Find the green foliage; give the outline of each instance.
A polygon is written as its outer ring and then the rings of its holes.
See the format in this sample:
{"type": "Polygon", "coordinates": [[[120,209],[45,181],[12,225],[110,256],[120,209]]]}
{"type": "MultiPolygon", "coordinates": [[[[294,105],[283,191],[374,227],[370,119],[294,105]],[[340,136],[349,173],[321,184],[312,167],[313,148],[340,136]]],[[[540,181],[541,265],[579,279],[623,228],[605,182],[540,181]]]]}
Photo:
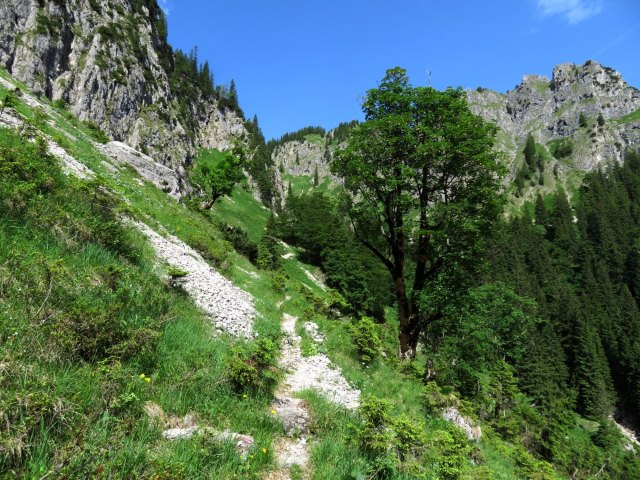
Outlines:
{"type": "Polygon", "coordinates": [[[345,179],[345,188],[357,198],[349,205],[348,212],[359,240],[376,256],[393,277],[398,303],[400,348],[402,356],[413,356],[424,327],[440,315],[443,305],[465,285],[465,280],[477,267],[478,256],[473,253],[499,212],[501,203],[497,183],[502,170],[491,151],[496,131],[495,127],[470,112],[464,91],[451,89],[441,92],[429,87],[412,87],[404,69],[396,68],[388,70],[379,87],[368,91],[363,104],[366,122],[351,130],[348,146],[332,159],[332,171],[345,179]],[[452,155],[453,151],[465,154],[452,155]],[[457,179],[451,183],[445,179],[457,179]]]}
{"type": "Polygon", "coordinates": [[[258,256],[258,245],[249,239],[247,232],[242,228],[224,223],[219,223],[218,228],[226,241],[230,242],[234,249],[240,254],[246,257],[251,263],[256,264],[258,256]]]}
{"type": "Polygon", "coordinates": [[[2,100],[0,103],[0,114],[1,114],[6,110],[4,109],[11,108],[15,103],[15,98],[13,94],[8,91],[3,95],[2,100]]]}
{"type": "Polygon", "coordinates": [[[308,135],[316,134],[321,136],[325,136],[326,132],[324,128],[317,126],[308,126],[298,130],[294,132],[288,132],[284,134],[278,139],[274,139],[270,140],[267,144],[267,148],[269,152],[273,152],[277,147],[286,143],[296,141],[301,142],[305,141],[308,135]]]}
{"type": "Polygon", "coordinates": [[[437,417],[441,415],[442,411],[450,407],[457,407],[460,402],[458,398],[452,392],[450,388],[442,389],[435,381],[427,381],[423,389],[423,402],[427,415],[437,417]]]}
{"type": "Polygon", "coordinates": [[[580,113],[579,116],[579,125],[581,128],[585,128],[588,127],[588,119],[584,113],[580,113]]]}
{"type": "Polygon", "coordinates": [[[525,161],[530,169],[532,170],[535,168],[536,158],[536,144],[535,140],[530,133],[527,138],[525,146],[523,152],[524,153],[525,161]]]}
{"type": "Polygon", "coordinates": [[[38,9],[36,16],[36,32],[41,35],[50,35],[56,41],[59,37],[61,32],[62,26],[62,18],[58,16],[50,15],[45,13],[43,9],[38,9]]]}
{"type": "Polygon", "coordinates": [[[566,139],[553,140],[548,143],[549,150],[552,156],[559,160],[569,157],[573,154],[573,141],[569,138],[564,138],[566,139]]]}
{"type": "Polygon", "coordinates": [[[351,130],[359,125],[359,122],[356,120],[352,120],[354,121],[340,123],[335,129],[331,130],[328,134],[331,140],[332,144],[338,145],[346,141],[351,130]]]}
{"type": "Polygon", "coordinates": [[[210,208],[220,197],[230,194],[235,185],[244,179],[243,169],[245,164],[245,159],[240,147],[236,147],[233,151],[222,154],[204,151],[195,159],[189,178],[192,185],[205,193],[208,197],[205,208],[210,208]]]}
{"type": "Polygon", "coordinates": [[[597,123],[599,127],[601,127],[605,125],[605,120],[603,115],[601,114],[603,113],[599,113],[597,119],[597,123]]]}
{"type": "Polygon", "coordinates": [[[338,204],[334,199],[321,192],[313,192],[299,196],[287,195],[284,211],[279,219],[279,234],[287,242],[303,249],[299,258],[322,267],[328,285],[342,294],[350,307],[344,310],[355,314],[364,313],[380,320],[384,317],[384,307],[391,302],[391,286],[389,274],[373,255],[355,239],[353,233],[345,223],[338,204]]]}
{"type": "MultiPolygon", "coordinates": [[[[187,478],[250,478],[263,476],[272,458],[268,454],[244,463],[231,446],[200,442],[200,437],[176,446],[159,441],[164,421],[150,422],[144,410],[148,401],[161,406],[169,420],[194,412],[200,424],[251,433],[258,445],[268,447],[280,427],[265,415],[272,396],[252,389],[246,397],[238,396],[224,379],[226,361],[231,355],[228,339],[212,338],[211,323],[184,293],[169,287],[166,280],[157,276],[156,259],[142,235],[123,225],[122,216],[135,216],[152,225],[161,225],[216,262],[243,261],[231,253],[215,228],[201,213],[190,211],[150,184],[137,185],[138,176],[128,169],[120,171],[117,182],[101,176],[106,160],[93,146],[80,122],[74,122],[67,111],[51,117],[31,109],[18,97],[13,108],[95,172],[96,181],[86,182],[62,174],[58,159],[47,154],[46,144],[33,128],[25,139],[12,130],[0,129],[0,319],[0,475],[21,478],[153,478],[156,474],[176,472],[187,478]],[[71,142],[63,132],[71,133],[78,141],[71,142]]],[[[277,328],[277,319],[260,317],[255,323],[261,335],[273,325],[277,328]]],[[[267,284],[260,298],[275,297],[267,284]]],[[[263,303],[257,306],[266,317],[263,303]]],[[[7,91],[0,85],[0,98],[7,91]]]]}
{"type": "Polygon", "coordinates": [[[270,394],[277,384],[280,374],[276,365],[279,351],[277,339],[267,338],[261,338],[253,343],[234,347],[232,354],[227,360],[225,366],[225,379],[239,392],[259,391],[265,394],[270,394]]]}
{"type": "Polygon", "coordinates": [[[274,167],[270,147],[265,143],[265,139],[259,126],[257,116],[251,120],[244,123],[249,135],[248,141],[251,154],[248,164],[248,170],[252,178],[257,184],[262,202],[269,207],[277,207],[280,203],[277,190],[275,187],[274,167]]]}
{"type": "Polygon", "coordinates": [[[176,278],[180,278],[184,277],[188,275],[188,272],[181,269],[173,266],[169,266],[167,270],[167,274],[171,277],[175,279],[176,278]]]}
{"type": "Polygon", "coordinates": [[[84,120],[83,123],[90,133],[94,140],[100,143],[105,144],[111,140],[109,138],[96,123],[88,120],[84,120]]]}
{"type": "Polygon", "coordinates": [[[369,363],[379,356],[382,345],[376,323],[370,317],[362,316],[359,320],[354,322],[351,326],[351,336],[360,361],[365,364],[369,363]]]}
{"type": "Polygon", "coordinates": [[[266,228],[258,245],[257,266],[265,270],[270,270],[274,271],[279,270],[282,266],[282,248],[277,237],[277,228],[275,216],[272,212],[267,222],[266,228]]]}
{"type": "Polygon", "coordinates": [[[429,346],[433,354],[435,365],[442,383],[453,386],[465,396],[472,397],[477,393],[481,379],[505,360],[515,363],[522,359],[525,351],[526,342],[537,322],[535,303],[516,294],[511,288],[501,283],[482,285],[470,290],[466,300],[450,306],[443,321],[434,326],[433,332],[436,337],[442,339],[432,341],[429,346]]]}
{"type": "Polygon", "coordinates": [[[426,473],[424,467],[417,461],[425,452],[427,446],[424,427],[404,417],[392,418],[391,413],[391,406],[387,401],[378,399],[372,397],[364,400],[358,410],[360,422],[354,426],[353,439],[357,446],[369,459],[369,467],[372,478],[394,478],[396,474],[403,471],[421,477],[426,473]]]}

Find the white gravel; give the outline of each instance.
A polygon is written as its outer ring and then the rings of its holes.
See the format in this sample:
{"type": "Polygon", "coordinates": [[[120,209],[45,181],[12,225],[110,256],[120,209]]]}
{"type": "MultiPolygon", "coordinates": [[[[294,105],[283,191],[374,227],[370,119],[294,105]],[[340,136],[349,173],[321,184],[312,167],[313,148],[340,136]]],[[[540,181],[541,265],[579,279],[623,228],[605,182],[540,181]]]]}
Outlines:
{"type": "Polygon", "coordinates": [[[237,287],[231,282],[213,269],[196,251],[174,236],[163,237],[143,223],[134,223],[148,239],[154,248],[158,257],[170,265],[188,273],[185,277],[180,279],[181,285],[194,300],[196,304],[202,308],[211,319],[215,329],[219,332],[225,332],[237,337],[253,338],[253,320],[256,315],[251,296],[237,287]]]}
{"type": "Polygon", "coordinates": [[[286,468],[290,468],[295,465],[296,465],[303,469],[308,465],[310,456],[306,438],[302,437],[297,439],[283,438],[279,439],[275,446],[275,450],[278,454],[276,460],[279,467],[286,468]]]}
{"type": "Polygon", "coordinates": [[[282,348],[282,365],[290,372],[283,381],[284,387],[292,392],[296,392],[308,389],[314,389],[331,401],[352,410],[359,406],[360,391],[351,387],[343,376],[339,367],[332,365],[330,360],[325,354],[319,354],[303,358],[300,347],[300,338],[295,331],[295,326],[297,318],[284,313],[282,325],[286,337],[282,348]]]}

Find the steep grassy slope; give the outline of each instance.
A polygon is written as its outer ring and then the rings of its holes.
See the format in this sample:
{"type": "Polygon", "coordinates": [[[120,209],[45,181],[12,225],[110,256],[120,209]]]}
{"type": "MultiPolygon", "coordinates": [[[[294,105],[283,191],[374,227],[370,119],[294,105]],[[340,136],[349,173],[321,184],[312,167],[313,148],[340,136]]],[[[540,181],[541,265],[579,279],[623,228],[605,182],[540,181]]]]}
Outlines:
{"type": "MultiPolygon", "coordinates": [[[[208,212],[193,211],[142,179],[132,168],[116,167],[93,146],[92,129],[52,106],[38,110],[17,97],[12,108],[26,120],[20,131],[0,128],[0,414],[0,478],[261,478],[274,467],[273,443],[283,430],[269,409],[277,372],[274,354],[260,339],[279,342],[282,312],[318,323],[327,338],[319,347],[340,367],[348,381],[362,391],[364,408],[357,412],[346,411],[312,391],[303,393],[312,413],[311,478],[565,478],[572,473],[566,467],[560,472],[529,454],[519,442],[507,441],[485,426],[480,442],[469,441],[460,430],[426,408],[421,357],[411,366],[397,362],[396,327],[392,313],[387,323],[358,331],[358,321],[335,312],[335,293],[322,290],[305,271],[315,269],[296,260],[296,250],[283,245],[284,267],[280,273],[259,270],[224,241],[217,225],[220,221],[244,228],[255,242],[260,240],[269,213],[247,192],[239,189],[208,212]],[[176,236],[200,252],[209,262],[253,296],[259,316],[254,323],[259,339],[244,343],[225,337],[213,337],[209,319],[167,276],[180,274],[158,263],[142,234],[120,221],[127,216],[176,236]],[[38,132],[43,132],[97,174],[92,181],[63,175],[58,159],[48,154],[38,132]],[[186,414],[193,414],[199,425],[211,427],[204,434],[176,442],[165,441],[161,431],[171,423],[180,424],[186,414]],[[213,431],[227,429],[252,435],[256,444],[245,461],[231,445],[217,441],[213,431]],[[361,347],[379,337],[372,361],[363,361],[361,347]],[[258,366],[246,381],[239,381],[247,366],[258,366]],[[166,422],[148,414],[163,410],[166,422]],[[376,398],[388,400],[388,410],[376,398]]],[[[574,438],[589,438],[589,429],[576,419],[574,438]]],[[[474,415],[473,406],[462,406],[468,415],[474,415]]],[[[8,92],[0,86],[0,99],[8,92]]]]}

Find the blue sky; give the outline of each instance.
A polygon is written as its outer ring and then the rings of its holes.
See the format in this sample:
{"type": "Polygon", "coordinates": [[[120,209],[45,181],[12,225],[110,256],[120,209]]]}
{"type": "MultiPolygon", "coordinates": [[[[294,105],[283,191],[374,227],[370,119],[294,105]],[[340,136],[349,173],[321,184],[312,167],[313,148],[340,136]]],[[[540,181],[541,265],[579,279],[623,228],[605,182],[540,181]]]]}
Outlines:
{"type": "Polygon", "coordinates": [[[240,103],[248,117],[257,114],[266,139],[309,125],[331,128],[341,122],[361,117],[359,102],[367,89],[375,87],[387,68],[401,66],[407,69],[413,83],[443,88],[450,86],[474,87],[481,86],[504,92],[515,87],[524,75],[532,73],[550,76],[554,64],[566,62],[583,63],[590,58],[618,70],[629,83],[640,88],[640,0],[445,0],[332,0],[316,1],[292,0],[159,0],[168,15],[170,44],[186,51],[198,45],[199,59],[209,61],[217,83],[236,82],[240,103]]]}

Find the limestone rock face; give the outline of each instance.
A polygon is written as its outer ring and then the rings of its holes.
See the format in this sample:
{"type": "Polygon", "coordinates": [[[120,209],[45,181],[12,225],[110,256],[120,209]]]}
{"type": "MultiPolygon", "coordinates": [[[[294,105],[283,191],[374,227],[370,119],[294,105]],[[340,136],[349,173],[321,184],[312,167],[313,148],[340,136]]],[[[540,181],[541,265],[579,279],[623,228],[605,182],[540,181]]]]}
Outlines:
{"type": "Polygon", "coordinates": [[[8,0],[0,2],[0,64],[35,93],[66,102],[78,118],[95,122],[114,140],[123,142],[150,155],[156,161],[178,172],[183,165],[188,164],[199,147],[228,149],[233,138],[244,134],[244,122],[236,113],[228,110],[220,111],[215,100],[202,98],[192,106],[188,116],[190,125],[185,124],[185,115],[180,116],[178,92],[172,91],[169,75],[175,57],[163,34],[163,14],[155,0],[135,2],[124,0],[8,0]]]}
{"type": "Polygon", "coordinates": [[[306,140],[302,141],[294,140],[296,141],[290,141],[276,147],[273,152],[272,157],[273,163],[276,169],[276,183],[283,185],[281,189],[284,193],[285,188],[282,174],[286,174],[294,176],[302,176],[313,177],[317,169],[319,181],[322,182],[326,177],[336,183],[341,184],[342,180],[332,174],[329,165],[329,161],[338,146],[333,145],[327,148],[318,144],[306,140]]]}
{"type": "Polygon", "coordinates": [[[519,165],[526,137],[531,133],[539,144],[546,145],[555,140],[570,139],[574,146],[570,164],[559,164],[559,172],[575,169],[585,171],[594,169],[608,161],[620,161],[626,148],[640,144],[640,120],[625,117],[640,110],[640,91],[626,83],[618,72],[590,60],[581,66],[570,63],[557,65],[553,70],[552,78],[536,75],[526,75],[518,86],[504,94],[481,88],[467,91],[471,111],[500,126],[497,148],[504,153],[513,173],[519,165]],[[579,124],[582,115],[584,125],[579,124]]]}

